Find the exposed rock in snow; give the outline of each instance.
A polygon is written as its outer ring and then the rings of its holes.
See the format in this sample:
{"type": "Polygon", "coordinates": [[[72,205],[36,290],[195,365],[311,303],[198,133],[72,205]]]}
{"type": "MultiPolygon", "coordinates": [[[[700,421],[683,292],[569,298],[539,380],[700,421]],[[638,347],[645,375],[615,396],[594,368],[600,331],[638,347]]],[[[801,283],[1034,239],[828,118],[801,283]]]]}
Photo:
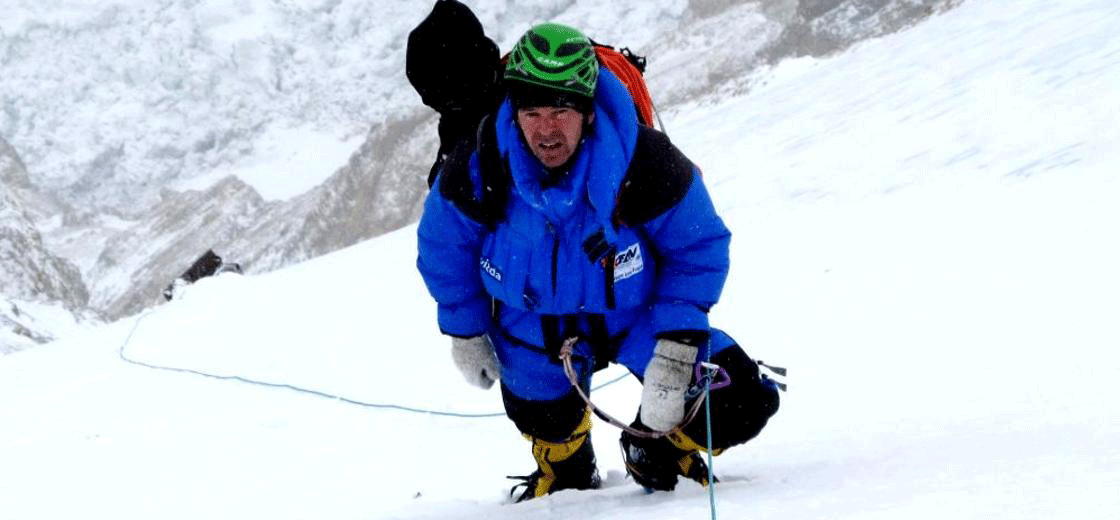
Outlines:
{"type": "MultiPolygon", "coordinates": [[[[271,2],[118,2],[111,6],[74,1],[48,5],[32,0],[13,0],[0,7],[0,62],[6,77],[0,84],[0,133],[21,149],[23,160],[11,153],[0,154],[5,209],[0,224],[12,249],[20,248],[0,271],[0,280],[19,280],[20,293],[63,303],[68,308],[92,308],[112,320],[160,301],[160,290],[203,251],[211,248],[252,272],[262,272],[327,253],[407,224],[416,218],[426,191],[425,178],[436,148],[435,113],[422,105],[403,74],[405,35],[431,10],[430,2],[370,2],[362,0],[271,2]]],[[[609,4],[523,2],[516,11],[500,2],[469,2],[491,37],[504,49],[530,24],[548,19],[579,26],[598,41],[628,47],[650,59],[647,80],[660,110],[670,112],[684,102],[750,89],[757,68],[790,56],[828,54],[863,39],[895,31],[957,4],[961,0],[694,0],[653,5],[643,0],[621,0],[609,4]]]]}
{"type": "Polygon", "coordinates": [[[54,339],[57,332],[50,324],[58,320],[42,321],[43,314],[63,315],[63,321],[72,322],[76,320],[72,313],[84,314],[89,302],[89,295],[78,269],[72,264],[48,251],[26,208],[41,208],[45,205],[31,196],[28,175],[21,159],[7,142],[0,138],[0,242],[0,339],[0,353],[15,350],[54,339]],[[21,308],[30,304],[41,312],[30,314],[21,308]]]}

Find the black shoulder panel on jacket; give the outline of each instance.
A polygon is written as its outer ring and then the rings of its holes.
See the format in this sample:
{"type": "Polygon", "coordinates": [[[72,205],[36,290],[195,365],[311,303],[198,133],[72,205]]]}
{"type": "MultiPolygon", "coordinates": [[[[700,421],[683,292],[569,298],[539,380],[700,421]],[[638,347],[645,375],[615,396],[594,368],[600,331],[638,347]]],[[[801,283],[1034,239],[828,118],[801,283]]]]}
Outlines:
{"type": "Polygon", "coordinates": [[[439,174],[443,178],[440,182],[440,192],[443,197],[449,200],[467,216],[490,227],[494,226],[499,218],[505,213],[505,204],[510,181],[506,164],[498,152],[494,125],[490,117],[486,117],[480,123],[476,133],[458,143],[445,161],[439,174]],[[477,150],[479,156],[480,168],[483,186],[478,191],[475,187],[470,168],[470,159],[477,150]]]}
{"type": "Polygon", "coordinates": [[[477,213],[481,201],[476,199],[469,165],[471,157],[477,146],[477,140],[473,135],[458,142],[443,162],[438,173],[439,181],[439,188],[441,196],[455,204],[459,209],[472,218],[478,218],[477,213]]]}
{"type": "Polygon", "coordinates": [[[684,154],[673,145],[665,134],[652,128],[640,126],[635,152],[620,188],[617,214],[622,222],[630,226],[640,225],[660,215],[680,202],[686,195],[693,179],[694,165],[684,154]]]}

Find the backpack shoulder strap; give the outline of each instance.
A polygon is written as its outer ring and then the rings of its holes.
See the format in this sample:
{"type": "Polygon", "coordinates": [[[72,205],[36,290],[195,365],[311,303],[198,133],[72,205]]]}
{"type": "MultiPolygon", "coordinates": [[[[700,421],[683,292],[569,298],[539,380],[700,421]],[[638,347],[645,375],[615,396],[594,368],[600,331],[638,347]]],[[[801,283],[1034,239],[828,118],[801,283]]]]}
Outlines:
{"type": "Polygon", "coordinates": [[[453,203],[466,215],[492,229],[505,214],[509,188],[512,181],[508,167],[508,162],[501,156],[497,146],[496,132],[492,116],[487,116],[480,122],[474,135],[459,141],[441,168],[440,194],[453,203]],[[477,178],[469,164],[476,153],[478,158],[479,168],[477,178]]]}
{"type": "Polygon", "coordinates": [[[680,150],[675,147],[664,133],[650,127],[640,126],[635,152],[621,186],[616,207],[616,219],[629,226],[635,227],[657,217],[683,200],[693,181],[695,166],[680,150]]]}

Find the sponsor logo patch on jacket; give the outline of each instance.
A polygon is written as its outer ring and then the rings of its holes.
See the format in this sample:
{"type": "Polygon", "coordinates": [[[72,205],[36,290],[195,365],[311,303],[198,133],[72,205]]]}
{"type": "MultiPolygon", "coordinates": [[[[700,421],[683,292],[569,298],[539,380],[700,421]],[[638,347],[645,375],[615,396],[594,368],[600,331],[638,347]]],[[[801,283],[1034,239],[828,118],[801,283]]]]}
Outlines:
{"type": "Polygon", "coordinates": [[[488,258],[480,258],[480,268],[490,276],[500,283],[502,280],[502,274],[500,270],[493,266],[488,258]]]}
{"type": "Polygon", "coordinates": [[[644,264],[641,249],[638,242],[620,252],[615,256],[614,263],[614,281],[617,282],[635,275],[643,270],[644,264]]]}

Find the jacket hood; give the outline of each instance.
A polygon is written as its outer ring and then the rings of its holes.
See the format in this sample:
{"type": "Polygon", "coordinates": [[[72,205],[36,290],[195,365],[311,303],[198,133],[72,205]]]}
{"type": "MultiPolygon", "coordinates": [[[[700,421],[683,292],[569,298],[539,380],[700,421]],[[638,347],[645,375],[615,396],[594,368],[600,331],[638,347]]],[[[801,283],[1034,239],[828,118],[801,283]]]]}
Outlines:
{"type": "Polygon", "coordinates": [[[600,66],[599,78],[594,101],[595,120],[589,133],[582,138],[565,179],[556,186],[545,189],[540,185],[546,170],[525,145],[516,122],[514,108],[508,98],[503,102],[497,115],[496,124],[498,149],[509,165],[516,195],[551,220],[558,221],[568,216],[585,201],[589,204],[602,224],[608,240],[612,242],[616,235],[611,221],[620,187],[634,153],[638,134],[638,117],[627,88],[605,67],[600,66]]]}

